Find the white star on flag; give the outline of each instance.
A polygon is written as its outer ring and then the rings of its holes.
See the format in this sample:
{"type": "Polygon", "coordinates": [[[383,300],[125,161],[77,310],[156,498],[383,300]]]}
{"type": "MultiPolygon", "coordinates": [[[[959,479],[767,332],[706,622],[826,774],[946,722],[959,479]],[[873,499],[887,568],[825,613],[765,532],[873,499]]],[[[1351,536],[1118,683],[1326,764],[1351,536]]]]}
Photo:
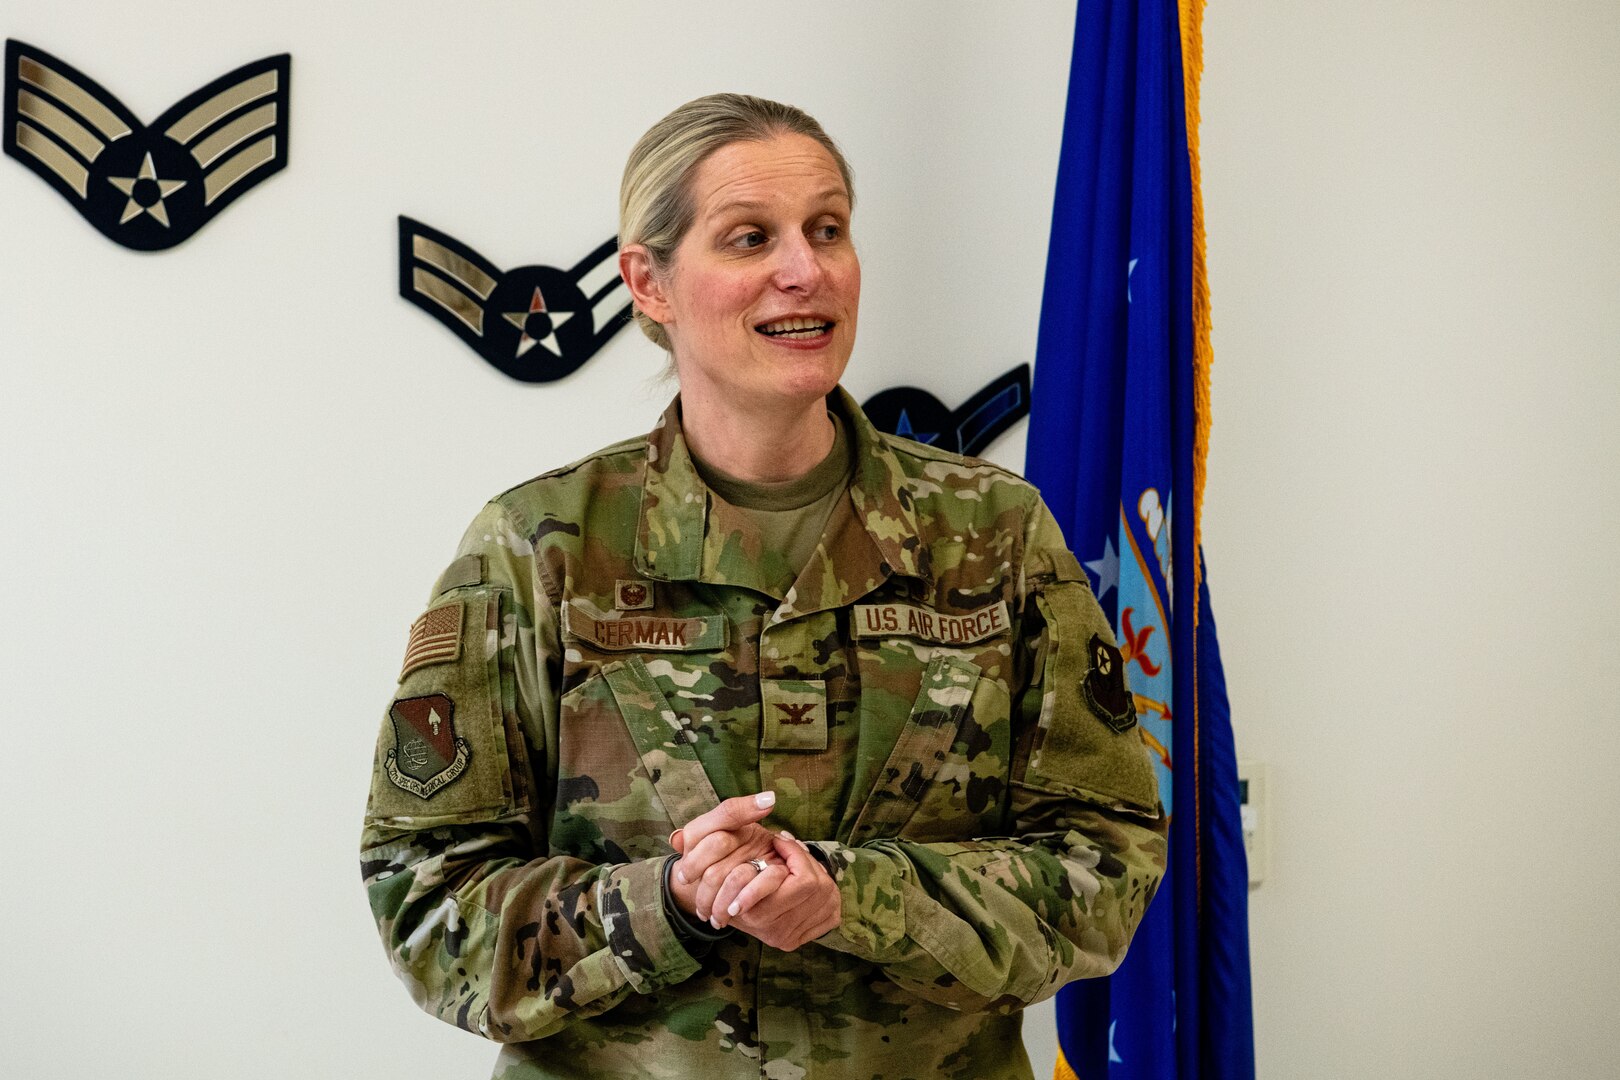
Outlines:
{"type": "Polygon", "coordinates": [[[1084,563],[1085,568],[1093,573],[1098,579],[1096,595],[1099,599],[1109,590],[1117,587],[1119,576],[1119,560],[1117,552],[1113,546],[1111,537],[1106,537],[1105,542],[1105,551],[1101,558],[1084,563]]]}

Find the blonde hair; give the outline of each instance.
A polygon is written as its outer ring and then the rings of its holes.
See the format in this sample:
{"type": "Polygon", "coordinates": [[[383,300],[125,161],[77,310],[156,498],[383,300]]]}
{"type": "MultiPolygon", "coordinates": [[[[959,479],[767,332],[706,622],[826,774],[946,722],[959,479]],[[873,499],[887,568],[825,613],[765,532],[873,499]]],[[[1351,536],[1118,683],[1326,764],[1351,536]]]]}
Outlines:
{"type": "MultiPolygon", "coordinates": [[[[619,245],[640,244],[648,250],[652,271],[663,274],[670,267],[675,249],[692,223],[695,213],[689,190],[690,175],[710,155],[728,144],[743,141],[761,141],[783,134],[800,134],[815,140],[831,155],[839,170],[853,205],[854,193],[852,172],[840,149],[812,116],[793,106],[744,94],[724,93],[701,97],[680,106],[656,123],[639,140],[629,155],[621,181],[619,245]]],[[[637,309],[634,317],[645,335],[668,352],[671,343],[662,326],[637,309]]]]}

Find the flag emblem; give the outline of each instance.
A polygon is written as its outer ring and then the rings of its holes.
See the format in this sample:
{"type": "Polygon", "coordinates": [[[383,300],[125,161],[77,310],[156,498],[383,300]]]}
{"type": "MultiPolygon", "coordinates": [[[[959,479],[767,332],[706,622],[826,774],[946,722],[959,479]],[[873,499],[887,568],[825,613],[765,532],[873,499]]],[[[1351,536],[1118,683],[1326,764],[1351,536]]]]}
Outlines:
{"type": "Polygon", "coordinates": [[[232,201],[286,165],[287,156],[290,55],[268,57],[234,70],[180,100],[147,126],[101,85],[51,54],[15,40],[8,40],[5,57],[2,149],[60,192],[88,222],[113,241],[134,250],[153,251],[174,247],[190,237],[232,201]]]}
{"type": "Polygon", "coordinates": [[[403,680],[412,671],[424,666],[456,660],[459,656],[463,610],[462,602],[456,601],[430,609],[418,618],[411,628],[405,658],[399,678],[403,680]]]}
{"type": "Polygon", "coordinates": [[[394,785],[423,799],[428,799],[463,774],[470,759],[470,749],[466,740],[457,736],[453,725],[454,711],[453,701],[443,693],[395,701],[390,711],[396,744],[386,752],[385,771],[394,785]]]}
{"type": "Polygon", "coordinates": [[[616,264],[617,237],[608,239],[568,271],[542,265],[526,265],[506,272],[464,242],[402,215],[399,219],[399,295],[436,318],[494,367],[515,380],[533,383],[556,381],[577,370],[629,321],[631,304],[616,264]]]}

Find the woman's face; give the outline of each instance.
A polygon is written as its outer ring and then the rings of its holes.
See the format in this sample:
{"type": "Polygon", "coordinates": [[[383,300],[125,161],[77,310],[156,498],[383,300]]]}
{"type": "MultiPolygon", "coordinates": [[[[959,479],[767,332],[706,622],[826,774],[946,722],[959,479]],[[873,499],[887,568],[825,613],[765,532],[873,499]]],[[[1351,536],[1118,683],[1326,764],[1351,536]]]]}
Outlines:
{"type": "Polygon", "coordinates": [[[703,160],[690,179],[695,219],[676,249],[669,271],[653,287],[659,298],[642,309],[666,327],[684,394],[696,394],[740,408],[778,409],[785,404],[811,405],[830,392],[842,376],[854,343],[860,287],[860,265],[850,237],[851,200],[836,162],[818,142],[803,135],[785,134],[767,140],[730,143],[703,160]]]}

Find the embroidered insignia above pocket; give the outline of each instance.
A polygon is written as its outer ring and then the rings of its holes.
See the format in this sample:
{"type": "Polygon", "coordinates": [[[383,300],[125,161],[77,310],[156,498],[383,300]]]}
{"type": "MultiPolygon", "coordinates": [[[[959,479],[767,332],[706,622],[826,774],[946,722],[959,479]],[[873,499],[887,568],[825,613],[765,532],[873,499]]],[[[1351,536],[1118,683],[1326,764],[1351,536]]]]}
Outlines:
{"type": "Polygon", "coordinates": [[[633,580],[617,580],[615,592],[615,607],[619,610],[645,610],[654,606],[652,583],[633,580]]]}
{"type": "Polygon", "coordinates": [[[423,799],[428,799],[461,776],[467,767],[472,755],[467,740],[457,736],[454,727],[454,703],[447,695],[434,694],[396,701],[390,709],[395,745],[386,754],[385,769],[391,782],[400,788],[423,799]]]}
{"type": "Polygon", "coordinates": [[[1087,702],[1094,714],[1116,732],[1126,732],[1137,724],[1137,717],[1133,697],[1126,686],[1123,657],[1119,649],[1093,633],[1088,646],[1090,669],[1082,680],[1082,688],[1087,702]]]}

